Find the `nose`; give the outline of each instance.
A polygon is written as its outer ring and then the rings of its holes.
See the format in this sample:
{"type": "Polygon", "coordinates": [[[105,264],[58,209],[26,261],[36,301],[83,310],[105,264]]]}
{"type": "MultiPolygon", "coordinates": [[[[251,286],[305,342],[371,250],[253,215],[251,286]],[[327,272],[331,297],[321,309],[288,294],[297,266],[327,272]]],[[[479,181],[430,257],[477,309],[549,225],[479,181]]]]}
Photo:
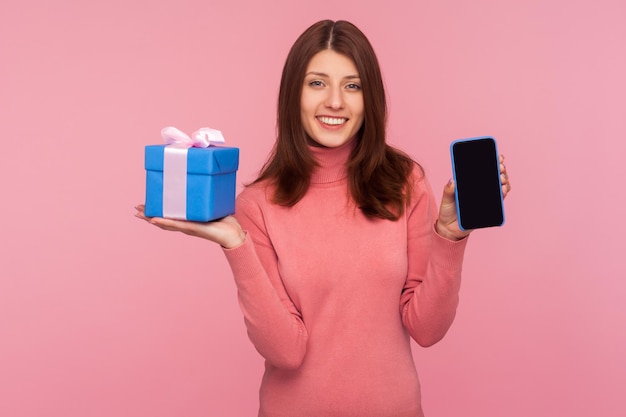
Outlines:
{"type": "Polygon", "coordinates": [[[343,92],[340,87],[334,86],[327,89],[328,93],[326,99],[326,106],[333,109],[341,109],[343,106],[344,100],[343,96],[343,92]]]}

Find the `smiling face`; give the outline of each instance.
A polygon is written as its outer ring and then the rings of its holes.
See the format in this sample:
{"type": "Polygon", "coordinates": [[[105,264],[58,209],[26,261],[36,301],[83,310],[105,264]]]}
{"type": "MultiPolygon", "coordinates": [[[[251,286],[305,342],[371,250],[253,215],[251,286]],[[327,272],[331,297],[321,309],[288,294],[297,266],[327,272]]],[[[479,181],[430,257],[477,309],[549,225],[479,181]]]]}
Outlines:
{"type": "Polygon", "coordinates": [[[364,118],[364,104],[360,78],[354,62],[350,58],[327,48],[313,56],[307,67],[301,97],[301,116],[304,129],[308,135],[316,144],[326,147],[338,147],[348,142],[361,128],[364,118]]]}

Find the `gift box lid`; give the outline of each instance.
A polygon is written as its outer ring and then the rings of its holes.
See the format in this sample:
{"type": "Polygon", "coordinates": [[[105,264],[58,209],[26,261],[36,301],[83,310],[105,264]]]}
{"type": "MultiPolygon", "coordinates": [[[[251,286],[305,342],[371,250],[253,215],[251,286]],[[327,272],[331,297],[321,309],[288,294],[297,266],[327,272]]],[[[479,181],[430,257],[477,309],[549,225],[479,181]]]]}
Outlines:
{"type": "MultiPolygon", "coordinates": [[[[233,172],[238,169],[239,157],[239,149],[233,147],[211,146],[206,148],[200,148],[192,147],[188,149],[187,158],[187,172],[194,174],[212,175],[233,172]]],[[[163,171],[164,152],[167,145],[147,145],[145,148],[145,169],[153,171],[163,171]]]]}

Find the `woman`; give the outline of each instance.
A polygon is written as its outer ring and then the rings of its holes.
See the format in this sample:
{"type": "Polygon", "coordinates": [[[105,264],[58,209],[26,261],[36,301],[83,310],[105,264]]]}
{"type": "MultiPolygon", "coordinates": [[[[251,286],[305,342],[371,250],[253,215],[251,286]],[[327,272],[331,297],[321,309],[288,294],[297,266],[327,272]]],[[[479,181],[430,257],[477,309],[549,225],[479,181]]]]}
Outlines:
{"type": "MultiPolygon", "coordinates": [[[[457,227],[453,182],[445,186],[439,212],[424,173],[413,160],[385,143],[386,101],[379,65],[368,39],[353,25],[344,21],[321,21],[308,28],[292,46],[284,67],[279,94],[277,142],[259,177],[237,197],[236,215],[206,224],[145,217],[141,205],[136,215],[161,228],[208,239],[222,245],[234,275],[249,337],[267,363],[260,391],[260,416],[367,416],[384,417],[421,416],[420,387],[411,352],[410,336],[424,347],[440,341],[452,323],[458,302],[462,260],[468,234],[457,227]]],[[[501,157],[503,194],[511,189],[501,157]]]]}

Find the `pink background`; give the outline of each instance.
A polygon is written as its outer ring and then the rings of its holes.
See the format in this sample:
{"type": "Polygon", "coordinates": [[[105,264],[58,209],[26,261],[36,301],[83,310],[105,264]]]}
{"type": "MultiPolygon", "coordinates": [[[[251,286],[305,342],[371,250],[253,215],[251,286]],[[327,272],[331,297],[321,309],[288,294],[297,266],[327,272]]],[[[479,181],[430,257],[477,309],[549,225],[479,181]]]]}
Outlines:
{"type": "Polygon", "coordinates": [[[321,0],[300,5],[293,1],[140,1],[2,0],[0,7],[0,125],[2,129],[0,231],[0,415],[14,417],[57,416],[72,417],[255,416],[262,361],[246,337],[231,275],[220,249],[201,240],[161,231],[133,218],[135,204],[144,199],[143,145],[160,143],[159,129],[170,124],[189,132],[206,125],[222,130],[230,144],[242,148],[239,183],[253,179],[273,143],[279,74],[290,44],[310,24],[323,18],[352,20],[370,37],[381,61],[390,102],[390,140],[424,164],[437,194],[451,175],[448,146],[453,139],[488,134],[496,136],[512,177],[513,191],[506,203],[507,225],[473,234],[467,253],[461,301],[456,321],[445,340],[430,349],[415,348],[427,416],[623,416],[626,412],[626,269],[624,265],[624,153],[626,149],[626,3],[622,0],[574,1],[353,1],[321,0]]]}

